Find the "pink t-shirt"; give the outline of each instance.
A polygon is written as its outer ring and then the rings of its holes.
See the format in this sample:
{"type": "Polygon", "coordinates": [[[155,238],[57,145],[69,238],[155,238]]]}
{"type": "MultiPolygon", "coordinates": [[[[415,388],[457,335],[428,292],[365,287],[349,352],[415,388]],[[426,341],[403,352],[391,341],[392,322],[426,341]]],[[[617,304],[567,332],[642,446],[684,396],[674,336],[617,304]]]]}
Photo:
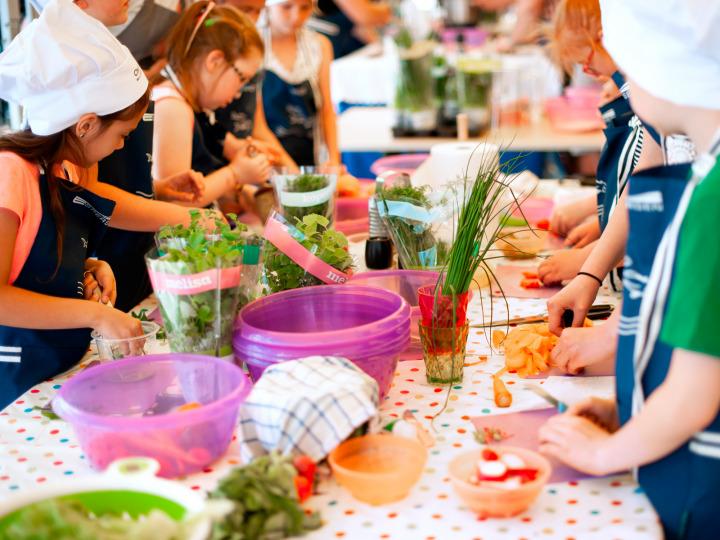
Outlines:
{"type": "MultiPolygon", "coordinates": [[[[15,243],[9,279],[10,284],[14,283],[23,267],[28,257],[36,237],[42,217],[42,206],[39,185],[40,170],[38,165],[27,161],[12,152],[0,152],[0,208],[6,209],[17,215],[20,221],[15,243]]],[[[72,181],[77,182],[78,176],[75,166],[66,162],[64,167],[72,181]]]]}

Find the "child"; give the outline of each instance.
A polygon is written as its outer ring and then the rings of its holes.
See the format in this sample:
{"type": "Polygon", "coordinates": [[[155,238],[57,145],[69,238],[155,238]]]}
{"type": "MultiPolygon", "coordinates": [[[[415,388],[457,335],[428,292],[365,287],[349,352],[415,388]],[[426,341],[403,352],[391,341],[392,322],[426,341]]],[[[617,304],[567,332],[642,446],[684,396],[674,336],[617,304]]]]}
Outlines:
{"type": "Polygon", "coordinates": [[[264,110],[268,124],[292,159],[299,165],[340,165],[340,158],[337,142],[335,115],[330,93],[329,67],[333,58],[331,45],[328,39],[306,28],[305,24],[313,11],[313,0],[267,0],[268,31],[265,37],[266,45],[265,75],[262,88],[264,110]]]}
{"type": "Polygon", "coordinates": [[[720,39],[714,30],[720,22],[720,5],[699,0],[677,0],[650,4],[640,0],[604,1],[605,44],[629,77],[633,108],[663,133],[686,133],[701,155],[693,164],[689,181],[686,166],[667,166],[636,173],[631,180],[627,202],[630,225],[625,269],[623,306],[617,360],[617,402],[594,399],[572,406],[568,412],[549,421],[541,430],[541,450],[585,472],[606,474],[638,467],[638,480],[660,516],[667,538],[704,539],[716,538],[716,516],[720,503],[720,331],[718,327],[716,281],[720,266],[720,249],[707,233],[716,228],[720,188],[720,39]],[[585,419],[589,413],[607,427],[608,431],[585,419]],[[653,50],[653,55],[639,54],[643,47],[653,50]]]}
{"type": "Polygon", "coordinates": [[[203,202],[207,204],[226,194],[230,194],[247,183],[261,183],[269,177],[269,161],[263,152],[250,157],[248,144],[229,134],[222,152],[230,164],[226,165],[209,149],[213,142],[205,139],[200,122],[209,121],[203,111],[211,112],[228,105],[257,71],[262,60],[263,44],[251,21],[231,6],[216,6],[214,2],[200,1],[189,7],[169,36],[168,63],[163,72],[168,79],[152,89],[152,97],[155,107],[153,146],[153,178],[163,178],[191,168],[206,175],[203,202]]]}
{"type": "MultiPolygon", "coordinates": [[[[559,252],[539,266],[538,275],[545,284],[559,283],[575,277],[615,209],[618,199],[624,190],[627,179],[637,165],[660,160],[660,139],[652,128],[644,130],[642,124],[634,114],[627,99],[627,90],[599,108],[606,123],[605,133],[606,141],[597,168],[597,196],[559,207],[551,218],[551,230],[559,234],[567,234],[566,244],[576,248],[559,252]],[[656,144],[648,137],[648,133],[653,136],[656,144]]],[[[581,64],[585,73],[603,83],[612,80],[621,91],[625,81],[614,62],[601,43],[602,30],[599,0],[561,0],[556,7],[552,33],[555,54],[560,63],[569,71],[577,64],[581,64]]]]}
{"type": "Polygon", "coordinates": [[[123,139],[136,126],[148,103],[147,81],[136,62],[101,23],[85,14],[69,0],[52,0],[39,18],[22,31],[0,57],[0,96],[23,105],[31,129],[0,136],[0,313],[0,403],[2,407],[35,384],[70,368],[85,354],[90,341],[90,328],[109,338],[127,338],[141,334],[140,322],[110,306],[83,300],[84,270],[91,269],[86,261],[111,219],[116,202],[88,191],[90,170],[99,160],[123,145],[123,139]]]}
{"type": "MultiPolygon", "coordinates": [[[[269,156],[275,164],[295,167],[295,164],[267,125],[264,112],[261,93],[262,83],[262,71],[258,71],[254,77],[246,83],[239,96],[228,106],[215,111],[215,121],[222,129],[223,143],[225,134],[228,131],[238,139],[253,138],[253,144],[269,156]]],[[[265,5],[265,0],[221,0],[218,4],[233,6],[248,17],[256,25],[265,5]]]]}
{"type": "MultiPolygon", "coordinates": [[[[112,185],[143,198],[192,203],[201,198],[204,188],[203,176],[193,171],[185,171],[179,174],[153,182],[150,172],[150,162],[148,158],[152,151],[152,107],[143,116],[139,127],[133,130],[125,140],[123,148],[113,153],[98,163],[98,177],[112,185]]],[[[152,245],[155,226],[151,226],[148,232],[121,230],[112,227],[103,235],[103,240],[92,255],[111,265],[116,295],[112,300],[113,305],[123,311],[129,311],[152,292],[144,257],[152,245]]],[[[156,224],[187,223],[188,213],[173,205],[136,200],[130,203],[133,208],[135,229],[147,222],[149,217],[156,224]]],[[[122,24],[127,16],[127,9],[119,11],[116,3],[94,0],[74,3],[85,12],[104,24],[122,24]]],[[[86,271],[87,298],[99,298],[103,288],[98,283],[98,272],[94,268],[86,271]]],[[[36,0],[33,4],[37,11],[41,13],[47,1],[36,0]]],[[[116,209],[115,216],[121,216],[122,209],[116,209]]]]}

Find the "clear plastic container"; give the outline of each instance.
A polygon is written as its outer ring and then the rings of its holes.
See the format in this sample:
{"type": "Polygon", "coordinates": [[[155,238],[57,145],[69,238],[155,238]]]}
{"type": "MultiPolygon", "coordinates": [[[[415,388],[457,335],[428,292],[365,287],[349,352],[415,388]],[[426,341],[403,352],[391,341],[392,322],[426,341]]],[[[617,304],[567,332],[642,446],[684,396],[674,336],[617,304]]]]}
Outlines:
{"type": "Polygon", "coordinates": [[[410,336],[410,306],[402,297],[394,293],[376,288],[352,285],[307,287],[274,294],[249,304],[239,313],[233,344],[236,360],[247,364],[252,378],[256,380],[267,366],[274,363],[316,355],[340,356],[349,359],[378,381],[381,396],[385,395],[389,389],[399,356],[408,347],[410,336]]]}
{"type": "Polygon", "coordinates": [[[55,412],[71,424],[90,465],[97,470],[103,470],[116,459],[135,456],[154,457],[160,464],[159,476],[174,478],[202,470],[225,452],[231,440],[241,404],[251,389],[251,383],[242,371],[232,363],[213,357],[170,353],[123,359],[84,371],[65,383],[52,403],[55,412]]]}
{"type": "Polygon", "coordinates": [[[131,356],[141,356],[159,352],[157,336],[160,327],[157,323],[150,321],[142,321],[143,335],[125,339],[112,339],[102,337],[97,331],[93,331],[91,336],[95,342],[98,354],[100,360],[115,360],[131,356]]]}

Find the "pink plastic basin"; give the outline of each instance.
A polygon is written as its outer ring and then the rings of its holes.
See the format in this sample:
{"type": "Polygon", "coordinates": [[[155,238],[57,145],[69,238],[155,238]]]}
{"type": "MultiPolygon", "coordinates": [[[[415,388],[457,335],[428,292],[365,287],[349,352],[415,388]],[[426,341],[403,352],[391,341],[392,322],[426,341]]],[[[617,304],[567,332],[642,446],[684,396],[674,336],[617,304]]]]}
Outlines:
{"type": "Polygon", "coordinates": [[[52,403],[55,412],[72,425],[90,465],[97,470],[103,470],[114,460],[125,457],[144,456],[156,459],[161,463],[160,476],[173,478],[200,471],[221,456],[226,450],[231,440],[241,404],[246,398],[251,388],[251,383],[240,368],[229,362],[213,357],[169,353],[127,358],[85,370],[65,383],[52,403]]]}
{"type": "Polygon", "coordinates": [[[376,287],[396,293],[403,297],[411,307],[410,346],[400,355],[400,360],[418,359],[422,357],[422,347],[420,342],[418,324],[420,313],[418,301],[418,290],[421,286],[435,284],[439,276],[437,272],[417,270],[385,270],[364,272],[353,276],[349,281],[349,284],[376,287]]]}
{"type": "Polygon", "coordinates": [[[389,170],[404,172],[411,175],[423,162],[429,158],[429,154],[425,153],[420,154],[402,154],[382,157],[375,161],[370,168],[371,172],[377,176],[389,170]]]}
{"type": "Polygon", "coordinates": [[[309,287],[277,293],[250,303],[239,313],[233,344],[236,360],[247,364],[251,377],[257,381],[265,368],[272,364],[314,355],[340,356],[347,358],[377,380],[382,397],[389,389],[399,355],[407,348],[410,336],[410,307],[400,295],[377,288],[346,285],[309,287]]]}

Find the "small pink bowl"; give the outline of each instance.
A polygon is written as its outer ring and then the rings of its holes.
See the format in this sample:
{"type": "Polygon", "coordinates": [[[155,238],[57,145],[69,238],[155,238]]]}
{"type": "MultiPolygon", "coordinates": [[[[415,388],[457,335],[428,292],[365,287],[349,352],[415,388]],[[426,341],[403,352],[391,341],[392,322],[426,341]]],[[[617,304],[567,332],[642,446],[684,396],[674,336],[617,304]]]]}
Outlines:
{"type": "Polygon", "coordinates": [[[549,479],[552,469],[548,460],[538,453],[520,447],[501,446],[492,449],[499,454],[512,453],[522,458],[529,468],[539,469],[536,479],[515,489],[506,489],[472,484],[467,480],[475,470],[476,464],[481,458],[482,448],[461,454],[452,460],[449,465],[450,478],[455,491],[463,501],[467,507],[482,517],[511,517],[524,511],[534,502],[549,479]]]}

